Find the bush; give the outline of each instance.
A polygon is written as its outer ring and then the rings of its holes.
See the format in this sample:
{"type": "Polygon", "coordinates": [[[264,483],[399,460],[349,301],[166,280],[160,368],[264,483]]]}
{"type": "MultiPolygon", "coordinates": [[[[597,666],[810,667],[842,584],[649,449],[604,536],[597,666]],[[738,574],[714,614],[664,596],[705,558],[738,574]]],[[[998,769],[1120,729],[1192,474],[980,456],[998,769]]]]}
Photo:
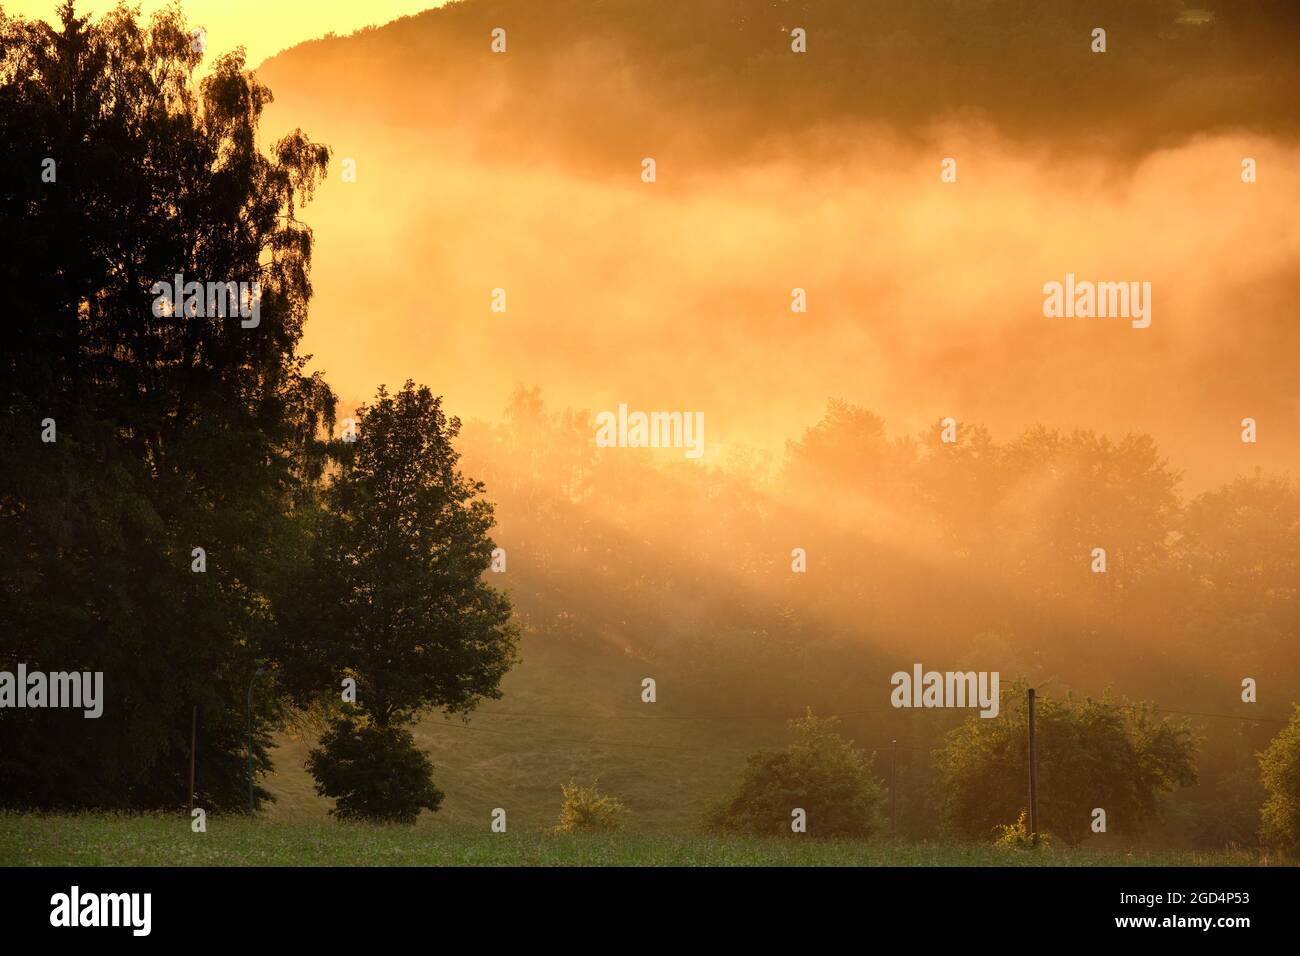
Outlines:
{"type": "Polygon", "coordinates": [[[882,788],[871,775],[867,758],[847,739],[835,732],[836,718],[820,719],[809,713],[803,718],[789,722],[796,733],[796,741],[780,751],[760,751],[750,757],[736,793],[709,812],[708,825],[720,831],[764,835],[791,834],[792,811],[797,807],[807,811],[808,833],[821,837],[869,837],[883,829],[881,814],[884,796],[882,788]]]}
{"type": "MultiPolygon", "coordinates": [[[[1158,817],[1164,795],[1196,782],[1195,763],[1196,742],[1186,722],[1158,716],[1153,706],[1102,699],[1056,699],[1039,697],[1037,714],[1040,832],[1050,832],[1065,846],[1076,847],[1091,835],[1091,810],[1103,806],[1119,831],[1139,835],[1158,817]]],[[[974,714],[948,734],[936,754],[937,789],[946,831],[960,840],[981,841],[1024,807],[1028,773],[1026,684],[1019,681],[1002,687],[1000,717],[989,720],[974,714]]]]}
{"type": "Polygon", "coordinates": [[[572,782],[562,786],[563,801],[559,820],[553,831],[557,833],[604,833],[617,831],[621,827],[623,818],[627,812],[626,806],[616,798],[599,793],[595,784],[584,787],[572,782]]]}
{"type": "Polygon", "coordinates": [[[316,793],[336,799],[336,808],[329,812],[343,820],[366,820],[374,822],[413,824],[423,807],[436,812],[444,796],[432,781],[433,764],[426,754],[418,749],[410,732],[402,727],[383,727],[354,720],[352,716],[346,715],[335,720],[321,738],[319,748],[311,750],[306,767],[316,780],[316,793]]]}
{"type": "Polygon", "coordinates": [[[994,842],[994,846],[1001,849],[1036,849],[1040,847],[1046,847],[1050,845],[1050,839],[1047,834],[1040,833],[1036,842],[1028,827],[1028,810],[1022,810],[1015,824],[999,825],[995,827],[996,838],[994,842]]]}
{"type": "Polygon", "coordinates": [[[1268,796],[1261,810],[1261,837],[1265,845],[1292,854],[1300,854],[1300,706],[1297,706],[1292,718],[1259,756],[1262,781],[1268,796]]]}

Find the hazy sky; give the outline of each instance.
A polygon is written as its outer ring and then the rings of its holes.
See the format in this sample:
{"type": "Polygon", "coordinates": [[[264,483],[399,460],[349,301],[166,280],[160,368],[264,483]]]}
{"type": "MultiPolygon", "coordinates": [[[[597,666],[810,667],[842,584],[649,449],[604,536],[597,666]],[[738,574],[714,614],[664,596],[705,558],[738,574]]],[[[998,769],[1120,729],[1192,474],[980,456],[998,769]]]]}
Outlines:
{"type": "MultiPolygon", "coordinates": [[[[957,124],[902,138],[863,124],[826,125],[816,148],[798,141],[743,157],[721,158],[681,133],[716,121],[707,104],[657,104],[614,52],[580,46],[548,67],[527,56],[566,43],[522,18],[513,21],[510,58],[491,56],[486,19],[465,16],[288,54],[260,72],[277,97],[264,119],[265,142],[296,127],[335,150],[330,175],[303,216],[315,230],[312,309],[302,344],[348,407],[409,377],[431,384],[461,416],[497,418],[515,384],[539,385],[550,404],[596,411],[618,407],[705,412],[707,460],[733,444],[775,452],[820,417],[829,398],[842,398],[885,415],[893,432],[914,433],[946,416],[989,425],[1002,440],[1034,424],[1152,433],[1194,489],[1251,469],[1300,466],[1300,393],[1292,358],[1300,341],[1291,298],[1300,263],[1296,145],[1255,133],[1222,131],[1136,156],[1044,152],[977,124],[957,124]],[[1152,327],[1136,331],[1122,321],[1049,320],[1041,312],[1043,283],[1071,273],[1087,280],[1152,282],[1152,327]],[[641,158],[658,156],[661,177],[653,187],[640,181],[641,158]],[[1258,446],[1240,442],[1240,421],[1249,415],[1261,422],[1258,446]],[[942,156],[961,157],[958,183],[940,184],[942,156]],[[1260,158],[1260,183],[1242,185],[1241,157],[1260,158]],[[489,311],[495,288],[509,290],[508,314],[489,311]],[[789,310],[794,287],[807,289],[808,313],[789,310]],[[343,159],[356,161],[356,182],[341,179],[343,159]]],[[[299,0],[195,0],[184,5],[193,22],[207,26],[211,53],[245,44],[251,65],[311,37],[351,31],[440,5],[439,0],[378,0],[365,4],[299,0]]],[[[755,108],[744,113],[752,133],[782,132],[781,120],[755,108]]],[[[24,0],[5,9],[50,16],[57,0],[24,0]]],[[[112,5],[100,0],[80,7],[100,13],[112,5]]]]}
{"type": "Polygon", "coordinates": [[[489,158],[432,131],[403,133],[370,124],[364,113],[303,99],[292,84],[278,81],[268,128],[298,124],[358,163],[357,183],[343,183],[336,168],[304,215],[316,231],[312,309],[303,344],[347,404],[409,377],[433,384],[461,416],[496,418],[515,384],[540,385],[549,403],[591,410],[632,408],[702,410],[707,418],[706,460],[735,442],[775,452],[820,417],[829,398],[842,398],[885,415],[894,434],[916,432],[946,416],[989,425],[1001,440],[1033,425],[1153,434],[1195,491],[1258,465],[1294,468],[1297,391],[1290,361],[1297,343],[1288,294],[1300,254],[1300,185],[1279,175],[1253,193],[1237,178],[1238,157],[1254,153],[1268,169],[1285,169],[1296,153],[1282,145],[1224,135],[1153,154],[1119,171],[1096,157],[1051,161],[978,134],[953,130],[946,139],[969,175],[954,187],[940,185],[935,151],[867,135],[842,142],[843,164],[803,164],[789,158],[720,168],[683,156],[656,187],[641,183],[635,162],[614,182],[556,163],[515,162],[507,149],[489,158]],[[1152,327],[1134,330],[1126,320],[1053,320],[1042,317],[1042,283],[1067,274],[1153,282],[1152,327]],[[1268,441],[1242,444],[1238,424],[1248,415],[1268,424],[1268,441]],[[790,314],[790,289],[808,290],[808,314],[790,314]],[[490,292],[508,289],[509,314],[490,312],[490,292]]]}
{"type": "MultiPolygon", "coordinates": [[[[363,4],[346,0],[185,0],[183,7],[192,23],[208,30],[208,49],[215,57],[242,45],[246,49],[248,63],[254,66],[283,49],[330,32],[345,35],[370,25],[381,25],[397,18],[441,6],[446,0],[367,0],[363,4]]],[[[10,14],[57,21],[56,12],[64,0],[5,0],[0,7],[10,14]]],[[[78,15],[102,15],[116,6],[116,0],[81,0],[77,4],[78,15]]],[[[162,0],[138,0],[142,11],[147,16],[167,3],[162,0]]]]}

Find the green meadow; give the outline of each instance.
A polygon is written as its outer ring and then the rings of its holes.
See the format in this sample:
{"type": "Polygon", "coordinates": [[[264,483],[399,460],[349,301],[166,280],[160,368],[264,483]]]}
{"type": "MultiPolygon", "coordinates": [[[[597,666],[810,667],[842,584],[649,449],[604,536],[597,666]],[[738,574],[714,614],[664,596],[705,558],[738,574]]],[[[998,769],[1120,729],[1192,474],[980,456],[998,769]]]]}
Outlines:
{"type": "Polygon", "coordinates": [[[473,830],[424,820],[411,828],[305,820],[290,822],[232,817],[211,817],[206,834],[193,833],[184,815],[103,815],[0,814],[0,864],[46,866],[801,866],[1124,866],[1133,865],[1226,866],[1256,865],[1268,862],[1248,854],[1212,854],[1124,853],[1081,850],[999,850],[985,846],[951,846],[789,838],[719,838],[703,834],[650,834],[631,831],[606,835],[558,835],[533,829],[493,834],[485,827],[473,830]]]}

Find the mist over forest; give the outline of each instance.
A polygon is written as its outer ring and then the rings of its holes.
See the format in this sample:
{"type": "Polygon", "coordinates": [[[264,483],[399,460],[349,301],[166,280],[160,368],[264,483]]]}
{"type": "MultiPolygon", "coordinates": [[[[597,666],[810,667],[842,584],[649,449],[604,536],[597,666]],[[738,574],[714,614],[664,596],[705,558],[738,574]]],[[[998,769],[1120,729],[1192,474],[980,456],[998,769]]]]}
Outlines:
{"type": "MultiPolygon", "coordinates": [[[[665,713],[837,713],[868,747],[899,737],[922,775],[927,751],[957,719],[889,710],[889,674],[913,664],[1023,676],[1062,693],[1116,693],[1186,711],[1254,715],[1239,699],[1241,678],[1267,674],[1257,712],[1283,718],[1300,688],[1294,644],[1298,612],[1300,395],[1292,290],[1300,277],[1295,95],[1300,22],[1286,3],[804,3],[462,2],[351,36],[304,43],[259,68],[277,96],[268,122],[290,117],[357,163],[357,183],[326,182],[314,207],[316,296],[304,343],[346,402],[417,369],[464,419],[464,470],[487,484],[510,565],[504,578],[524,629],[522,670],[560,644],[634,660],[669,688],[665,713]],[[705,457],[592,447],[593,415],[623,401],[635,408],[705,411],[705,457]],[[1067,273],[1153,282],[1153,325],[1042,318],[1040,286],[1067,273]],[[1098,58],[1077,38],[1105,24],[1112,51],[1098,58]],[[1261,182],[1242,196],[1240,157],[1258,158],[1261,182]],[[508,23],[508,56],[491,55],[486,37],[508,23]],[[789,29],[807,29],[809,55],[789,56],[789,29]],[[808,314],[789,313],[789,289],[808,289],[808,314]],[[1240,419],[1260,421],[1259,444],[1240,442],[1240,419]],[[490,289],[508,289],[508,313],[488,312],[490,289]],[[939,161],[957,157],[958,183],[940,184],[939,161]],[[1092,548],[1107,548],[1108,573],[1089,573],[1092,548]],[[958,421],[959,442],[942,444],[939,421],[958,421]],[[637,178],[646,155],[659,165],[655,185],[637,178]],[[791,573],[791,549],[807,550],[808,573],[791,573]]],[[[1200,785],[1180,797],[1176,839],[1209,844],[1250,840],[1252,813],[1213,813],[1224,787],[1257,804],[1252,758],[1279,726],[1204,718],[1200,785]]],[[[917,808],[916,833],[933,825],[917,808]]]]}
{"type": "Polygon", "coordinates": [[[1295,468],[1300,416],[1289,355],[1298,345],[1290,314],[1297,259],[1294,112],[1283,106],[1295,83],[1293,58],[1258,53],[1282,48],[1294,18],[1280,7],[1227,5],[1209,23],[1181,20],[1176,4],[1032,5],[808,4],[809,54],[790,57],[785,29],[805,12],[795,4],[457,4],[351,37],[305,43],[263,64],[259,74],[274,90],[266,138],[299,124],[357,163],[357,182],[327,181],[307,215],[316,232],[313,315],[304,343],[347,402],[363,402],[378,381],[435,380],[461,417],[497,419],[513,385],[541,386],[554,407],[702,409],[709,425],[706,459],[736,444],[779,455],[836,397],[870,409],[907,434],[950,415],[1009,436],[1037,425],[1151,434],[1197,493],[1253,469],[1295,468]],[[1067,274],[1152,281],[1154,322],[1147,330],[1119,329],[1119,323],[1042,321],[1042,283],[1067,274]],[[1093,56],[1052,18],[1105,18],[1114,43],[1142,49],[1093,56]],[[1267,440],[1244,450],[1235,429],[1247,414],[1266,424],[1267,440]],[[510,52],[496,57],[479,38],[508,16],[510,52]],[[1260,188],[1242,191],[1241,156],[1258,159],[1260,188]],[[490,290],[508,289],[509,316],[488,312],[490,290]],[[637,176],[643,156],[657,160],[659,181],[648,187],[637,176]],[[806,288],[809,312],[792,320],[789,292],[806,288]],[[958,160],[959,182],[939,182],[941,158],[958,160]],[[927,97],[928,109],[899,99],[888,83],[927,97]],[[1025,45],[1012,57],[992,37],[1025,45]],[[1078,104],[1081,89],[1109,111],[1078,104]]]}

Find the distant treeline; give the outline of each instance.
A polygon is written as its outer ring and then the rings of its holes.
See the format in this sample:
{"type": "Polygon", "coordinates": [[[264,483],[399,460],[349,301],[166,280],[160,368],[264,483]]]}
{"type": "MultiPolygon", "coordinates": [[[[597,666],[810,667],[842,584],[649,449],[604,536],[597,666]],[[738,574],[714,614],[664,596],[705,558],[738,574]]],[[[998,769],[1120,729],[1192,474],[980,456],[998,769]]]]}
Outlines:
{"type": "Polygon", "coordinates": [[[1206,132],[1240,128],[1293,136],[1300,125],[1293,101],[1300,84],[1300,19],[1291,0],[1046,0],[1030,3],[973,3],[962,0],[701,0],[674,3],[645,0],[462,0],[355,36],[312,41],[271,59],[262,73],[274,86],[284,83],[334,106],[353,104],[388,122],[423,127],[472,123],[488,147],[568,152],[577,143],[582,163],[618,162],[653,141],[663,154],[700,151],[720,156],[757,151],[811,150],[840,125],[879,122],[905,134],[925,133],[933,123],[957,120],[989,122],[1009,137],[1063,150],[1137,155],[1206,132]],[[491,30],[506,29],[506,54],[490,53],[491,30]],[[807,54],[792,54],[790,30],[806,30],[807,54]],[[1106,53],[1092,52],[1092,30],[1106,30],[1106,53]]]}

